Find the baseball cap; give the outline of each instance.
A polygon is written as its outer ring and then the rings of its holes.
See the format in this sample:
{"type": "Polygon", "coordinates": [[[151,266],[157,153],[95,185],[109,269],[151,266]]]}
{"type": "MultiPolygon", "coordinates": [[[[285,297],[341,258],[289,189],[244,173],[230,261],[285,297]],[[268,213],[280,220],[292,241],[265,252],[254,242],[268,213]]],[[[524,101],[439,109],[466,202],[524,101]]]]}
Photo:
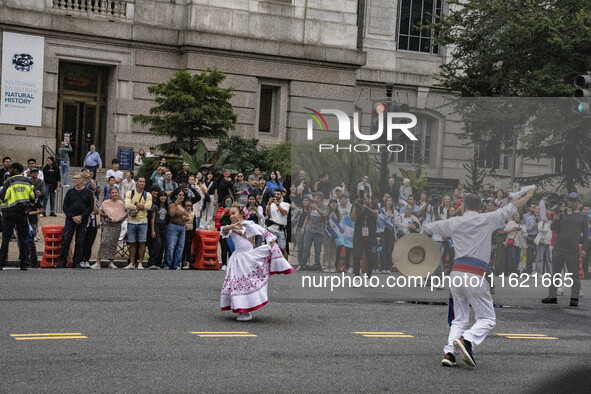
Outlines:
{"type": "Polygon", "coordinates": [[[567,198],[570,199],[579,200],[581,199],[579,194],[576,192],[573,192],[569,193],[567,198]]]}
{"type": "Polygon", "coordinates": [[[39,172],[39,169],[36,167],[32,167],[34,168],[31,168],[29,172],[39,172]]]}
{"type": "Polygon", "coordinates": [[[25,169],[24,168],[22,164],[18,162],[13,162],[9,168],[13,168],[20,172],[21,172],[25,169]]]}
{"type": "Polygon", "coordinates": [[[230,175],[230,173],[229,172],[225,172],[224,175],[224,177],[229,177],[230,175]]]}

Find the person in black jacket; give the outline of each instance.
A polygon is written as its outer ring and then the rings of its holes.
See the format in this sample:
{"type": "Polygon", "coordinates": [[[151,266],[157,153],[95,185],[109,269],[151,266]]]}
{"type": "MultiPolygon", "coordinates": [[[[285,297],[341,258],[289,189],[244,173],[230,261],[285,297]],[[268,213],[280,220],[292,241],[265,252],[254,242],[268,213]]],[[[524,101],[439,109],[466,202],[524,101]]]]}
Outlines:
{"type": "MultiPolygon", "coordinates": [[[[587,218],[579,211],[580,199],[580,195],[574,191],[567,195],[567,209],[563,211],[560,215],[556,214],[551,224],[551,230],[556,231],[557,235],[556,241],[552,253],[552,273],[555,275],[559,274],[565,265],[572,281],[570,307],[578,307],[578,305],[581,283],[579,272],[579,241],[583,241],[581,254],[584,259],[589,245],[589,240],[587,236],[581,237],[581,234],[586,235],[588,231],[588,227],[587,218]]],[[[549,293],[548,297],[543,299],[541,303],[557,304],[557,289],[553,276],[549,288],[549,293]]]]}
{"type": "Polygon", "coordinates": [[[50,201],[50,212],[49,216],[56,217],[55,210],[55,194],[59,192],[61,184],[61,179],[59,166],[58,166],[53,157],[47,157],[46,164],[43,168],[43,172],[45,185],[45,197],[43,201],[43,208],[46,213],[47,211],[47,202],[50,201]]]}
{"type": "Polygon", "coordinates": [[[66,219],[62,234],[62,246],[60,256],[60,268],[66,268],[72,238],[76,235],[76,240],[73,261],[74,267],[81,268],[80,264],[83,258],[84,241],[89,217],[94,209],[95,200],[92,191],[85,187],[82,173],[78,173],[73,175],[74,187],[67,192],[63,202],[63,210],[66,215],[66,219]]]}

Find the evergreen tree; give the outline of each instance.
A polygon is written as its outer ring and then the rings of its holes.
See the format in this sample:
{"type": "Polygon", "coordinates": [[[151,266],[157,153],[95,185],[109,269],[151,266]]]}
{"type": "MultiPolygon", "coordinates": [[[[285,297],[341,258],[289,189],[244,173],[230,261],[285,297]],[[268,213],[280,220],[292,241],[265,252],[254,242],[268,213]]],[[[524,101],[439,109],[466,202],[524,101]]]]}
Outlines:
{"type": "Polygon", "coordinates": [[[215,69],[209,69],[199,74],[192,75],[184,69],[176,72],[172,78],[165,83],[149,86],[147,91],[155,97],[156,106],[151,108],[148,115],[134,115],[133,121],[141,124],[150,126],[150,131],[156,135],[173,137],[173,141],[159,145],[159,149],[167,153],[178,154],[182,149],[192,155],[196,152],[199,141],[203,138],[221,138],[227,135],[227,130],[234,128],[237,118],[229,101],[233,94],[233,88],[224,89],[219,86],[225,78],[225,74],[215,69]]]}

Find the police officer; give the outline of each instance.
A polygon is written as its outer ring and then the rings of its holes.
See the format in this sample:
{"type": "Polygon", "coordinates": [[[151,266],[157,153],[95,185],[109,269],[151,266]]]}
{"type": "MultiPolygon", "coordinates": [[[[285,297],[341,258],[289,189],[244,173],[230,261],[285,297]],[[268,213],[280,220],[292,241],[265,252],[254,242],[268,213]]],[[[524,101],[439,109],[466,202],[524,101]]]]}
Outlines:
{"type": "Polygon", "coordinates": [[[28,253],[27,240],[29,230],[29,226],[27,216],[28,211],[36,199],[34,187],[30,180],[23,175],[23,164],[16,162],[9,167],[10,177],[4,182],[2,190],[0,193],[0,205],[3,214],[2,243],[0,250],[0,271],[5,264],[7,258],[9,243],[15,227],[16,227],[19,250],[20,270],[27,270],[30,262],[28,253]]]}

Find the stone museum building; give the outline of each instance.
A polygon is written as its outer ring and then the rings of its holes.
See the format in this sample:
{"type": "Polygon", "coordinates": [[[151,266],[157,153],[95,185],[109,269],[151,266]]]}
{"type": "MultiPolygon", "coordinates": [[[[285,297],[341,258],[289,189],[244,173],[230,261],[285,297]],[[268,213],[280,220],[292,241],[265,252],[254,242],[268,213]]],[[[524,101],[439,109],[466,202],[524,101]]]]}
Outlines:
{"type": "MultiPolygon", "coordinates": [[[[435,87],[435,76],[446,59],[447,49],[431,45],[432,32],[418,30],[415,25],[447,10],[443,0],[22,0],[0,0],[0,31],[42,38],[42,63],[21,54],[12,59],[14,68],[22,74],[42,66],[38,123],[6,121],[7,116],[0,116],[0,153],[23,161],[30,157],[41,159],[42,144],[55,150],[63,139],[69,139],[73,147],[72,166],[81,166],[90,144],[95,144],[105,163],[116,157],[118,147],[144,148],[164,141],[131,120],[134,114],[146,114],[154,103],[146,88],[169,79],[175,71],[183,68],[196,72],[215,67],[228,75],[224,85],[236,89],[231,101],[238,118],[234,134],[247,138],[258,138],[261,144],[272,145],[289,140],[303,125],[294,122],[298,108],[317,99],[345,98],[366,100],[385,96],[385,81],[394,81],[394,99],[410,106],[417,115],[421,140],[412,147],[414,154],[398,155],[398,166],[413,165],[419,159],[429,170],[429,177],[464,179],[463,164],[473,156],[473,149],[456,138],[461,129],[455,121],[432,109],[451,94],[435,87]]],[[[551,161],[535,163],[518,158],[516,170],[518,177],[551,171],[551,161]]],[[[499,173],[509,173],[509,155],[504,155],[493,162],[499,173]]],[[[2,81],[6,82],[5,70],[12,66],[3,51],[2,81]]],[[[3,105],[1,111],[11,111],[3,105]]]]}

